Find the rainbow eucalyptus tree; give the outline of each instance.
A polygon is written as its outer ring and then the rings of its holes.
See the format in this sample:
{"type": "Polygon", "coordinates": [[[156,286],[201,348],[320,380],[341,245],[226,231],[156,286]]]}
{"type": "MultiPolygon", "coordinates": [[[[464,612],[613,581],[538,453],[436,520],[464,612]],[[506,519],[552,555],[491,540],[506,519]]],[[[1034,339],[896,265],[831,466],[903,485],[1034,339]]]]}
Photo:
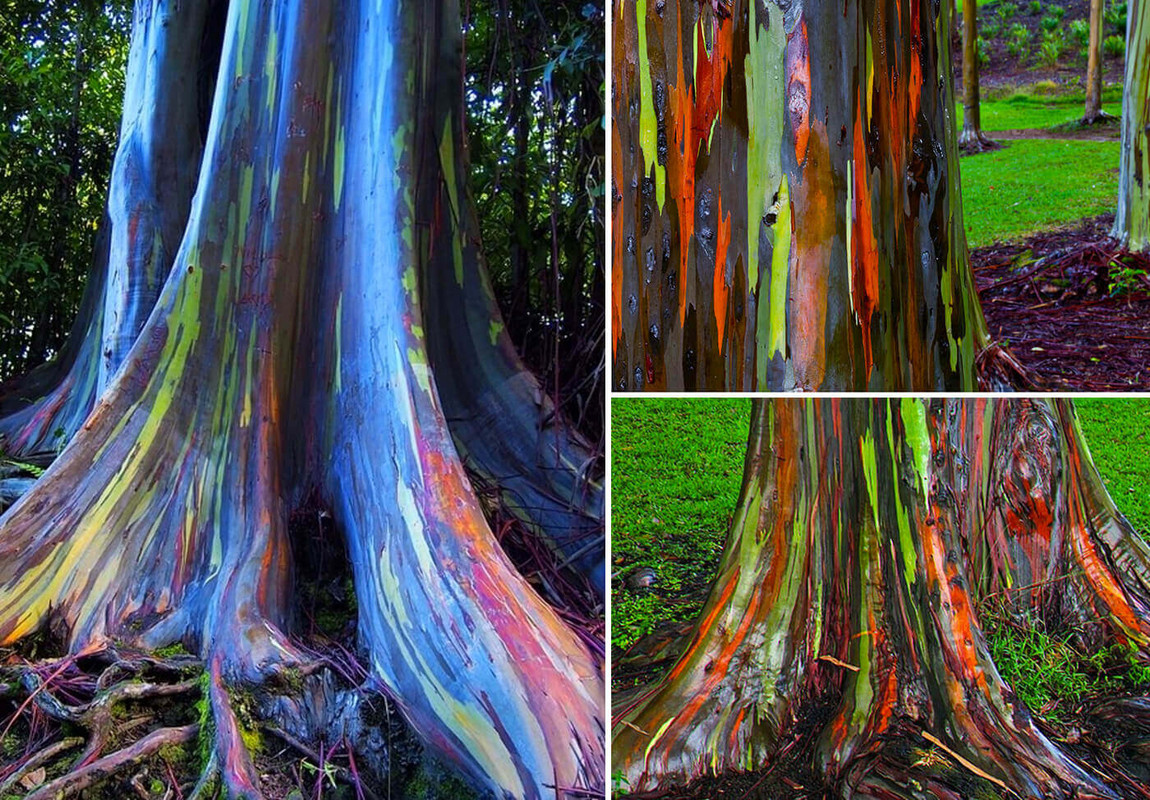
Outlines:
{"type": "Polygon", "coordinates": [[[613,358],[616,389],[961,389],[975,386],[975,362],[991,353],[967,260],[959,193],[948,36],[950,4],[923,0],[785,3],[760,0],[713,3],[615,0],[613,39],[613,358]]]}
{"type": "Polygon", "coordinates": [[[658,791],[701,775],[764,769],[785,756],[803,719],[814,722],[812,765],[846,796],[880,798],[1003,796],[1030,798],[1117,797],[1104,777],[1081,766],[1072,754],[1046,736],[995,667],[979,622],[981,602],[995,595],[1024,620],[1057,620],[1090,644],[1122,643],[1139,659],[1150,659],[1150,551],[1111,503],[1092,465],[1068,400],[904,399],[755,401],[743,485],[717,578],[676,663],[658,682],[615,706],[613,761],[635,791],[658,791]],[[939,746],[953,766],[922,756],[939,746]]]}
{"type": "Polygon", "coordinates": [[[1131,0],[1128,6],[1125,72],[1121,127],[1122,126],[1118,206],[1111,235],[1130,251],[1144,251],[1150,249],[1150,3],[1143,0],[1131,0]]]}
{"type": "Polygon", "coordinates": [[[500,797],[548,797],[603,786],[603,680],[600,660],[510,565],[488,527],[460,457],[495,482],[508,505],[545,536],[560,558],[602,586],[601,498],[589,449],[563,422],[509,345],[480,262],[462,144],[459,8],[456,3],[140,0],[135,9],[123,135],[112,178],[108,236],[68,361],[21,385],[2,425],[7,447],[26,454],[71,438],[45,476],[0,519],[0,641],[9,644],[49,626],[78,654],[113,643],[152,649],[180,641],[207,664],[215,743],[210,764],[232,796],[258,797],[260,784],[229,699],[236,686],[265,681],[308,660],[292,642],[290,511],[318,490],[346,541],[356,585],[360,641],[374,677],[427,742],[500,797]]]}

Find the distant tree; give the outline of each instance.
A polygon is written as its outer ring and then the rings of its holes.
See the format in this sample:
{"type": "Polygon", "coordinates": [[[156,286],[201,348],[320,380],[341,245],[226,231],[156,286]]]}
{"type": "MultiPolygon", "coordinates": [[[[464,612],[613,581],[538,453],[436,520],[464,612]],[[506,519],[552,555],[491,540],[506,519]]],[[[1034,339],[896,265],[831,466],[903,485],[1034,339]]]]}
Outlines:
{"type": "Polygon", "coordinates": [[[1104,0],[1091,0],[1089,10],[1089,23],[1088,64],[1086,82],[1085,109],[1083,119],[1083,124],[1091,124],[1107,116],[1102,109],[1103,63],[1102,58],[1103,18],[1104,0]]]}
{"type": "Polygon", "coordinates": [[[963,129],[959,137],[959,145],[966,151],[981,151],[990,143],[983,134],[981,128],[979,74],[980,68],[978,47],[977,0],[963,0],[963,65],[964,111],[963,129]]]}

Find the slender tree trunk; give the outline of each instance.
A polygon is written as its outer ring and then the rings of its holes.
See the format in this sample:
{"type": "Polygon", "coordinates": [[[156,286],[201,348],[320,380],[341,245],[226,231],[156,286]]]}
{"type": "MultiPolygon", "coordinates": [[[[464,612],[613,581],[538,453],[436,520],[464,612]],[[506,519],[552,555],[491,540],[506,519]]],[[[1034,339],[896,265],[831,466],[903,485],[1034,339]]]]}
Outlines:
{"type": "Polygon", "coordinates": [[[963,233],[949,63],[949,4],[924,2],[809,3],[782,7],[771,1],[733,2],[729,18],[694,0],[660,3],[615,1],[613,98],[614,118],[612,347],[615,389],[955,389],[975,386],[975,362],[992,354],[972,283],[963,233]]]}
{"type": "Polygon", "coordinates": [[[1131,251],[1144,251],[1150,249],[1150,3],[1145,0],[1131,0],[1128,5],[1126,52],[1126,66],[1123,95],[1122,130],[1118,204],[1112,236],[1131,251]]]}
{"type": "Polygon", "coordinates": [[[1085,104],[1083,123],[1091,124],[1103,118],[1102,103],[1103,66],[1102,57],[1103,12],[1104,0],[1091,0],[1089,11],[1089,36],[1085,104]]]}
{"type": "Polygon", "coordinates": [[[101,241],[89,284],[99,290],[98,296],[88,289],[66,353],[62,353],[57,367],[40,372],[47,381],[17,381],[5,388],[6,403],[0,404],[0,437],[9,451],[25,456],[54,451],[74,435],[126,356],[154,306],[181,240],[200,169],[202,148],[200,110],[196,102],[199,75],[217,55],[219,41],[203,41],[210,14],[226,14],[226,5],[203,2],[141,4],[134,17],[120,136],[108,198],[107,245],[101,241]]]}
{"type": "Polygon", "coordinates": [[[1117,797],[1114,791],[1040,731],[1023,703],[997,673],[979,624],[980,603],[992,594],[1005,596],[1012,612],[1055,624],[1056,619],[1095,648],[1117,642],[1141,659],[1150,658],[1150,550],[1114,508],[1090,462],[1069,402],[1028,400],[756,400],[741,494],[717,579],[675,665],[659,682],[615,704],[613,768],[621,770],[635,791],[663,789],[701,775],[752,770],[774,763],[812,707],[830,709],[815,737],[816,767],[853,797],[958,797],[986,789],[1028,798],[1117,797]],[[913,755],[930,745],[931,736],[984,774],[964,770],[965,789],[948,773],[913,755]]]}
{"type": "MultiPolygon", "coordinates": [[[[460,386],[510,419],[486,434],[506,437],[494,468],[528,472],[570,457],[571,437],[559,421],[523,432],[544,413],[497,322],[478,258],[462,148],[459,7],[453,2],[420,4],[233,1],[229,5],[203,161],[190,193],[183,195],[180,169],[162,187],[150,180],[164,175],[146,147],[169,120],[190,143],[200,120],[173,107],[182,123],[154,111],[170,93],[155,85],[152,115],[113,177],[113,205],[127,216],[128,236],[113,252],[110,277],[132,265],[119,287],[133,298],[104,313],[106,343],[147,305],[148,275],[171,253],[172,264],[143,327],[87,421],[39,483],[0,519],[0,641],[11,643],[48,624],[77,652],[114,641],[153,649],[177,641],[201,655],[209,667],[215,746],[212,762],[232,796],[258,797],[260,784],[228,697],[235,684],[260,681],[306,659],[291,643],[291,553],[285,525],[290,511],[317,487],[346,539],[355,577],[361,648],[368,654],[373,675],[433,747],[499,797],[555,797],[565,788],[592,790],[603,785],[602,664],[513,568],[492,536],[465,475],[444,411],[459,403],[429,341],[446,341],[476,356],[460,386]],[[190,203],[184,224],[169,213],[185,196],[190,203]]],[[[161,72],[184,38],[169,14],[193,14],[193,2],[139,6],[131,58],[161,72]]],[[[561,499],[569,515],[574,498],[594,497],[594,483],[585,479],[561,499]]],[[[478,461],[477,424],[456,435],[478,461]]],[[[563,461],[554,473],[585,476],[563,461]]],[[[546,488],[564,480],[550,475],[537,481],[546,488]]]]}
{"type": "Polygon", "coordinates": [[[979,72],[977,10],[976,0],[963,0],[963,60],[964,114],[963,129],[959,138],[959,144],[964,150],[982,151],[989,143],[982,133],[980,115],[979,72]]]}

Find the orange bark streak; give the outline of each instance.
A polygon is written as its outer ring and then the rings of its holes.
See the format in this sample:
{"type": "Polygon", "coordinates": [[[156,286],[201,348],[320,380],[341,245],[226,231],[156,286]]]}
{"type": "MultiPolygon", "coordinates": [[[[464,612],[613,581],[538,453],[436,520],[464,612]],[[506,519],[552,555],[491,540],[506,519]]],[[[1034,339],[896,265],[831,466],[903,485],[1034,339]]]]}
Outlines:
{"type": "Polygon", "coordinates": [[[803,222],[795,226],[794,239],[790,262],[790,282],[794,312],[789,319],[790,335],[788,339],[793,350],[797,381],[802,388],[817,389],[825,378],[826,362],[825,336],[830,255],[836,233],[835,192],[826,130],[822,121],[816,120],[808,131],[814,135],[802,145],[807,154],[807,163],[802,183],[796,183],[792,191],[795,219],[803,222]]]}
{"type": "Polygon", "coordinates": [[[853,226],[852,303],[856,318],[861,326],[867,379],[870,375],[873,365],[871,334],[871,319],[878,301],[878,253],[873,228],[870,191],[868,183],[868,170],[860,103],[856,116],[854,135],[854,213],[853,226]]]}
{"type": "MultiPolygon", "coordinates": [[[[687,81],[683,72],[683,44],[681,36],[677,36],[677,84],[668,91],[668,112],[673,118],[672,140],[667,157],[668,175],[678,213],[679,265],[678,273],[680,325],[684,325],[687,302],[687,276],[688,248],[693,231],[696,190],[695,174],[699,149],[707,145],[712,125],[721,112],[723,85],[731,63],[734,37],[734,24],[719,22],[714,30],[712,51],[707,50],[700,25],[696,26],[695,52],[697,63],[694,85],[687,81]]],[[[725,320],[719,324],[721,338],[725,320]]]]}
{"type": "Polygon", "coordinates": [[[712,52],[707,52],[701,26],[697,26],[696,48],[698,63],[695,79],[695,99],[691,130],[695,148],[707,145],[714,120],[721,112],[723,84],[732,59],[734,24],[720,22],[714,31],[712,52]]]}
{"type": "Polygon", "coordinates": [[[728,742],[728,751],[735,752],[736,738],[741,728],[748,707],[742,706],[739,711],[730,732],[728,742]]]}
{"type": "MultiPolygon", "coordinates": [[[[1088,532],[1077,490],[1069,492],[1070,534],[1074,554],[1092,588],[1106,606],[1111,616],[1115,618],[1123,630],[1115,632],[1123,639],[1146,639],[1146,635],[1121,586],[1115,581],[1112,573],[1098,552],[1088,532]]],[[[1072,486],[1078,487],[1080,479],[1080,465],[1078,454],[1072,450],[1069,456],[1072,472],[1072,486]]]]}
{"type": "Polygon", "coordinates": [[[721,354],[724,341],[725,325],[729,291],[729,287],[726,281],[726,265],[727,251],[730,240],[731,225],[730,212],[724,218],[722,208],[722,200],[721,195],[718,199],[718,216],[720,221],[718,227],[714,278],[713,283],[713,301],[718,330],[719,348],[721,354]]]}
{"type": "Polygon", "coordinates": [[[794,138],[796,162],[801,165],[806,155],[811,130],[810,117],[811,93],[811,76],[806,21],[802,19],[799,26],[788,38],[786,61],[789,78],[787,89],[787,102],[794,138]]]}
{"type": "Polygon", "coordinates": [[[736,568],[711,609],[703,619],[691,643],[669,674],[668,681],[673,680],[684,671],[690,659],[689,657],[710,632],[718,615],[725,609],[730,598],[738,584],[740,569],[736,568]]]}
{"type": "Polygon", "coordinates": [[[700,691],[696,692],[681,714],[676,717],[673,729],[689,730],[694,717],[705,703],[710,700],[714,689],[725,678],[731,660],[741,647],[752,624],[758,621],[758,614],[765,594],[760,591],[754,593],[738,628],[722,648],[714,660],[703,683],[700,691]]]}
{"type": "Polygon", "coordinates": [[[923,80],[921,65],[921,49],[919,5],[912,2],[910,7],[911,43],[911,54],[909,76],[908,114],[909,130],[913,131],[920,105],[923,80]]]}
{"type": "Polygon", "coordinates": [[[693,122],[694,104],[691,96],[692,90],[683,73],[682,37],[677,37],[677,80],[675,86],[669,88],[667,100],[667,112],[674,120],[672,138],[667,156],[668,177],[678,214],[679,252],[679,269],[678,274],[680,326],[685,322],[687,290],[686,280],[688,248],[694,227],[696,147],[691,133],[693,122]]]}

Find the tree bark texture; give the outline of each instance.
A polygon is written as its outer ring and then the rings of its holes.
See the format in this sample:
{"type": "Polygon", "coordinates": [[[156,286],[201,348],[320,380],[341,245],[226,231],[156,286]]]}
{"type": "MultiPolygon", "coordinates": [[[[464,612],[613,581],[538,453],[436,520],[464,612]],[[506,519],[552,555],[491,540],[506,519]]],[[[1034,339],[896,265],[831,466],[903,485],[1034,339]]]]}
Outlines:
{"type": "Polygon", "coordinates": [[[1089,25],[1088,60],[1085,90],[1085,106],[1083,122],[1092,123],[1103,117],[1102,104],[1103,65],[1102,56],[1103,12],[1104,0],[1091,0],[1089,10],[1089,25]]]}
{"type": "Polygon", "coordinates": [[[906,762],[907,750],[935,738],[984,773],[982,788],[1029,798],[1114,797],[1112,790],[1041,732],[1028,710],[998,674],[979,624],[980,601],[999,593],[1022,618],[1060,621],[1094,645],[1121,642],[1139,659],[1150,659],[1150,550],[1115,509],[1094,469],[1068,400],[904,399],[756,401],[740,497],[716,582],[679,659],[663,679],[615,705],[613,763],[639,792],[661,789],[704,775],[764,768],[773,763],[809,703],[832,709],[817,732],[816,767],[852,797],[970,797],[929,766],[906,762]]]}
{"type": "Polygon", "coordinates": [[[1124,82],[1118,204],[1112,236],[1131,251],[1145,251],[1150,249],[1150,3],[1145,0],[1131,0],[1128,5],[1125,78],[1124,82]]]}
{"type": "Polygon", "coordinates": [[[706,3],[615,0],[613,35],[613,242],[612,351],[615,390],[710,389],[962,389],[975,385],[974,364],[988,340],[970,274],[962,222],[950,72],[948,3],[892,2],[778,4],[772,0],[736,0],[727,15],[706,3]]]}
{"type": "Polygon", "coordinates": [[[987,143],[981,129],[980,108],[978,38],[977,4],[975,0],[963,0],[963,65],[964,111],[963,129],[959,138],[959,145],[968,149],[981,150],[987,143]]]}
{"type": "MultiPolygon", "coordinates": [[[[259,781],[228,702],[229,686],[262,679],[304,660],[291,641],[289,512],[318,488],[346,539],[355,579],[361,644],[375,680],[434,748],[499,797],[555,797],[566,788],[590,790],[603,786],[603,678],[600,660],[510,565],[489,529],[466,475],[444,409],[464,421],[461,447],[482,469],[498,476],[542,469],[509,485],[541,530],[565,513],[582,521],[602,512],[583,443],[566,431],[508,346],[478,258],[462,148],[459,8],[452,0],[435,4],[235,0],[225,5],[154,0],[137,4],[123,144],[113,177],[111,246],[100,325],[99,376],[108,386],[65,450],[35,487],[0,519],[0,640],[8,644],[50,624],[75,652],[117,641],[154,649],[176,641],[201,654],[210,669],[217,761],[232,796],[259,796],[259,781]],[[207,122],[173,100],[204,58],[219,66],[207,122]],[[180,43],[200,42],[215,9],[222,13],[219,54],[180,43]],[[460,350],[457,362],[436,363],[429,341],[441,336],[440,347],[460,350]],[[198,170],[186,171],[201,124],[205,135],[198,170]],[[481,431],[470,415],[501,413],[500,426],[481,431]],[[480,432],[503,438],[499,446],[480,445],[480,432]]],[[[593,570],[596,532],[563,523],[572,562],[593,570]]]]}

